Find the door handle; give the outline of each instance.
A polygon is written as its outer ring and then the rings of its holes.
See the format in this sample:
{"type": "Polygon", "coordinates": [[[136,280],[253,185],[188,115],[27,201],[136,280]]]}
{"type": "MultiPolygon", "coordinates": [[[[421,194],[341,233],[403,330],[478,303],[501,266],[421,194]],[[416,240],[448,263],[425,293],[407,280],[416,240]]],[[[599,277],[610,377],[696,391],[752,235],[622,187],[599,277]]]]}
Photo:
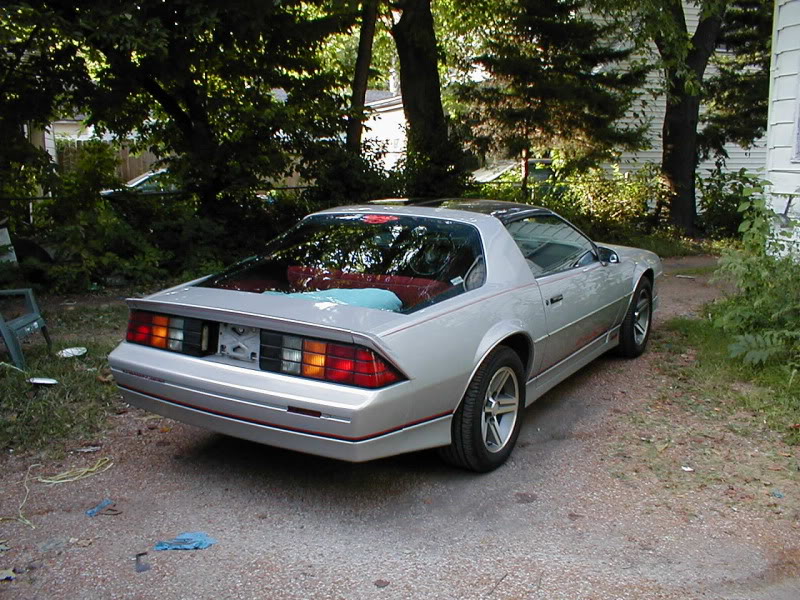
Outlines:
{"type": "Polygon", "coordinates": [[[549,301],[550,304],[554,304],[563,300],[563,296],[562,294],[558,294],[558,295],[552,297],[549,301]]]}

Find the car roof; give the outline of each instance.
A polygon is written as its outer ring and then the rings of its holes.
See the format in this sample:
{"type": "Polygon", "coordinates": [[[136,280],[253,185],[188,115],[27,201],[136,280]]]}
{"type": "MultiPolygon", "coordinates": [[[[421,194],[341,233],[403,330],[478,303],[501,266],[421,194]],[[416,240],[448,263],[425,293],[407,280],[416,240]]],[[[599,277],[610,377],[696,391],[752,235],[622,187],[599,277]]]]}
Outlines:
{"type": "Polygon", "coordinates": [[[511,221],[526,215],[539,214],[553,214],[550,210],[540,206],[488,199],[454,198],[424,199],[418,198],[393,198],[369,201],[369,205],[434,208],[464,211],[492,216],[504,223],[511,221]]]}

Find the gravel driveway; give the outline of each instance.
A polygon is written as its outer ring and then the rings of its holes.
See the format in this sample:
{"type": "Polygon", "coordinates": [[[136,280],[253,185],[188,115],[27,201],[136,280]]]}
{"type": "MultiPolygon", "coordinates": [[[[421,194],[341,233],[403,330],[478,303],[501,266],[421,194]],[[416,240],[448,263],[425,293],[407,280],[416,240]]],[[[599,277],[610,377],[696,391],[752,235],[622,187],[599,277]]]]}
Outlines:
{"type": "MultiPolygon", "coordinates": [[[[297,454],[216,435],[132,409],[112,418],[112,425],[94,453],[74,453],[31,469],[30,494],[23,511],[36,529],[12,522],[0,523],[0,538],[9,549],[0,552],[0,569],[15,569],[16,580],[0,582],[0,598],[119,599],[125,598],[328,599],[440,598],[445,599],[751,599],[798,600],[800,596],[800,523],[797,476],[785,478],[785,504],[733,503],[721,497],[733,488],[715,480],[707,485],[665,485],[665,479],[633,459],[639,439],[637,415],[672,382],[657,374],[662,355],[655,349],[633,362],[605,356],[545,396],[526,412],[518,447],[507,465],[486,476],[457,471],[442,465],[432,451],[357,465],[297,454]],[[34,477],[92,464],[104,456],[114,461],[110,469],[82,480],[48,487],[34,477]],[[154,543],[193,531],[204,531],[218,542],[206,550],[155,552],[154,543]],[[84,511],[108,497],[119,513],[87,517],[84,511]],[[149,569],[137,573],[135,555],[146,552],[138,561],[149,569]]],[[[668,260],[660,316],[690,315],[719,292],[702,276],[675,278],[676,271],[705,265],[708,259],[668,260]]],[[[1,458],[0,515],[14,515],[26,491],[22,483],[33,456],[1,458]]],[[[749,457],[774,451],[760,439],[747,439],[749,457]]],[[[782,447],[783,456],[797,464],[798,450],[782,447]]],[[[695,477],[675,462],[676,477],[695,477]]]]}

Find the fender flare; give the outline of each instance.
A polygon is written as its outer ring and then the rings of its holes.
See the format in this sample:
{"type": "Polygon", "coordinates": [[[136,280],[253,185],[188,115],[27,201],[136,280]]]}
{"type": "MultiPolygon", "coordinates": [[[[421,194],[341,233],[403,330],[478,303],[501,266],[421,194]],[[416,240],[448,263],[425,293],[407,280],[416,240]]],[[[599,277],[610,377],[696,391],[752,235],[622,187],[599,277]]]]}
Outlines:
{"type": "MultiPolygon", "coordinates": [[[[460,404],[470,384],[474,378],[477,371],[490,353],[494,350],[506,340],[515,335],[520,335],[524,337],[528,344],[529,350],[527,362],[524,366],[525,370],[525,377],[530,371],[534,357],[534,346],[533,342],[521,321],[517,320],[505,321],[496,324],[487,331],[477,349],[474,359],[474,366],[470,373],[463,390],[458,398],[457,408],[460,404]]],[[[527,381],[522,381],[521,384],[524,387],[527,381]]]]}

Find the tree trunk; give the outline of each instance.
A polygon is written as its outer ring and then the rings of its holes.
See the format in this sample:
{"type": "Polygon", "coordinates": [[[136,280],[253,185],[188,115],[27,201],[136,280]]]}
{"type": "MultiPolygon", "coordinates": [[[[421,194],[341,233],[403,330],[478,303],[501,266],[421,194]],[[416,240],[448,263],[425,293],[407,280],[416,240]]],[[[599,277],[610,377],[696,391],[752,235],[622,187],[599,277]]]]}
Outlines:
{"type": "Polygon", "coordinates": [[[695,186],[695,175],[697,163],[697,130],[700,102],[698,96],[684,93],[668,96],[662,133],[663,148],[662,159],[662,170],[671,194],[669,214],[670,222],[689,235],[695,234],[696,207],[695,186]]]}
{"type": "Polygon", "coordinates": [[[402,10],[402,15],[391,31],[395,41],[398,54],[400,70],[400,82],[404,111],[408,126],[408,142],[407,147],[411,176],[407,191],[408,195],[426,197],[456,194],[460,191],[461,172],[456,166],[459,161],[458,151],[448,138],[448,130],[441,99],[441,89],[438,68],[438,55],[430,0],[403,0],[395,3],[395,7],[402,10]]]}
{"type": "Polygon", "coordinates": [[[378,0],[366,0],[363,4],[358,50],[352,87],[351,106],[351,114],[348,120],[346,142],[347,149],[353,153],[358,153],[360,149],[363,127],[362,117],[364,109],[369,76],[369,71],[372,59],[372,50],[378,10],[378,0]]]}
{"type": "MultiPolygon", "coordinates": [[[[724,3],[718,5],[716,12],[711,11],[701,19],[688,47],[688,51],[683,59],[675,41],[657,35],[654,40],[662,59],[667,66],[665,70],[667,93],[665,117],[662,133],[663,152],[662,157],[662,171],[671,192],[669,217],[671,222],[690,236],[696,232],[695,172],[698,160],[697,137],[701,88],[706,66],[715,49],[720,30],[725,7],[724,3]]],[[[675,0],[669,4],[668,11],[678,30],[686,31],[686,23],[681,1],[675,0]]]]}

